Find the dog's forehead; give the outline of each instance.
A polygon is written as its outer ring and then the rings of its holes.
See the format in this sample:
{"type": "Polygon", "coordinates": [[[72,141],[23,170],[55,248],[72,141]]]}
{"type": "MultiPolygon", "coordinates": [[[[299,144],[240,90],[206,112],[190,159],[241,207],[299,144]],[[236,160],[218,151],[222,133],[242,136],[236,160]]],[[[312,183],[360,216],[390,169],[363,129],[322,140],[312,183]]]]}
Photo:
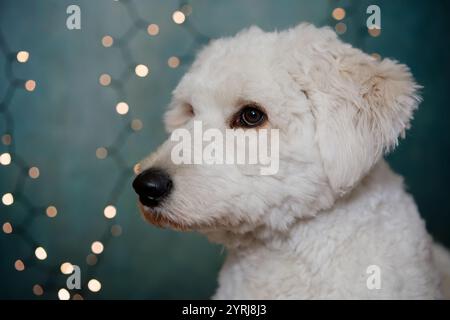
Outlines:
{"type": "Polygon", "coordinates": [[[260,40],[255,42],[256,38],[239,36],[214,41],[200,52],[187,74],[183,77],[174,93],[176,97],[187,100],[191,97],[199,94],[203,95],[207,92],[212,95],[219,97],[236,98],[240,96],[244,97],[252,92],[261,91],[263,86],[269,85],[274,71],[274,66],[275,52],[273,44],[273,37],[265,36],[268,34],[262,33],[258,36],[260,40]]]}

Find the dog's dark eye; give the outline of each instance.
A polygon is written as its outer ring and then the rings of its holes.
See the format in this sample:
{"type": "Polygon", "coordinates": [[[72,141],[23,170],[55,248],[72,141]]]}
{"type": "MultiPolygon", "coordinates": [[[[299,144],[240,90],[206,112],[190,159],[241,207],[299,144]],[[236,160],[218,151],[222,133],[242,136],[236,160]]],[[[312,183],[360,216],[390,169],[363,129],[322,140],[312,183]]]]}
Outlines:
{"type": "Polygon", "coordinates": [[[195,116],[195,113],[192,105],[190,104],[186,104],[184,105],[185,111],[187,115],[192,117],[195,116]]]}
{"type": "Polygon", "coordinates": [[[264,112],[259,109],[256,105],[246,105],[239,111],[233,122],[233,127],[253,128],[262,125],[266,120],[266,116],[264,112]]]}

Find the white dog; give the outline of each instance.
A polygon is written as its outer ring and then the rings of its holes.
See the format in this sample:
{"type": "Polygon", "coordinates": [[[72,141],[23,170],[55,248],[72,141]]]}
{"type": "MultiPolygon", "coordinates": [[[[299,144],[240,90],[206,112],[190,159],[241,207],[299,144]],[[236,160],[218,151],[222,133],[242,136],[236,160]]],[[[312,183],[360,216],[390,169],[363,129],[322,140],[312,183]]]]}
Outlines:
{"type": "Polygon", "coordinates": [[[380,61],[340,41],[331,29],[302,24],[286,31],[266,33],[255,27],[241,32],[234,37],[215,40],[200,52],[195,62],[174,91],[172,102],[165,118],[169,133],[178,128],[193,129],[193,120],[201,120],[208,128],[256,130],[263,128],[279,128],[279,171],[274,175],[248,175],[237,165],[175,165],[171,160],[172,141],[168,140],[153,154],[141,162],[141,172],[132,184],[139,195],[141,211],[147,220],[156,225],[178,229],[199,231],[228,249],[227,259],[220,274],[219,287],[214,299],[296,299],[333,298],[430,299],[443,297],[442,282],[445,276],[438,270],[446,267],[450,270],[450,262],[444,249],[434,256],[433,244],[411,196],[404,191],[402,178],[392,172],[382,157],[384,152],[391,150],[405,131],[420,100],[417,92],[419,88],[407,67],[389,59],[380,61]]]}

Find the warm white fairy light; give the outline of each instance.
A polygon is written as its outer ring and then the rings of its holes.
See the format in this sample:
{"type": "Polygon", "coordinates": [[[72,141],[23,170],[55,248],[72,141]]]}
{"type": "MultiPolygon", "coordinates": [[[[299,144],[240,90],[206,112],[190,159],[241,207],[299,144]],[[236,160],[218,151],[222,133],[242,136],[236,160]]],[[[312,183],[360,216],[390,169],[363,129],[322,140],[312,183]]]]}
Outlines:
{"type": "Polygon", "coordinates": [[[12,194],[13,193],[7,193],[2,196],[2,203],[6,206],[12,205],[14,202],[14,198],[12,194]]]}
{"type": "Polygon", "coordinates": [[[173,56],[168,59],[168,66],[171,68],[177,68],[180,64],[180,59],[178,57],[174,56],[173,56]]]}
{"type": "Polygon", "coordinates": [[[44,293],[44,291],[42,286],[38,284],[35,284],[33,287],[33,293],[37,296],[42,296],[44,293]]]}
{"type": "Polygon", "coordinates": [[[69,262],[65,262],[61,264],[60,269],[61,273],[66,274],[70,274],[72,273],[74,269],[73,265],[69,262]]]}
{"type": "Polygon", "coordinates": [[[149,68],[146,65],[142,64],[138,64],[135,68],[135,72],[137,76],[141,77],[145,77],[147,76],[149,72],[149,68]]]}
{"type": "Polygon", "coordinates": [[[92,243],[91,248],[92,252],[95,254],[101,254],[103,252],[104,248],[103,244],[99,241],[96,241],[92,243]]]}
{"type": "Polygon", "coordinates": [[[111,36],[107,35],[102,38],[102,45],[107,48],[107,47],[111,47],[113,45],[114,41],[114,40],[111,36]]]}
{"type": "Polygon", "coordinates": [[[2,229],[5,234],[11,234],[13,232],[13,228],[11,224],[12,223],[6,222],[2,225],[2,229]]]}
{"type": "Polygon", "coordinates": [[[25,270],[25,265],[23,261],[19,259],[15,261],[14,266],[17,271],[21,271],[25,270]]]}
{"type": "Polygon", "coordinates": [[[8,153],[4,153],[0,155],[0,164],[6,166],[10,164],[11,162],[11,155],[8,153]]]}
{"type": "Polygon", "coordinates": [[[26,81],[24,86],[26,90],[31,92],[35,90],[36,86],[36,81],[32,80],[28,80],[26,81]]]}
{"type": "Polygon", "coordinates": [[[183,24],[181,23],[185,22],[186,17],[184,13],[178,10],[172,14],[172,18],[175,23],[178,24],[183,24]]]}
{"type": "Polygon", "coordinates": [[[128,113],[129,109],[129,105],[125,102],[119,102],[116,106],[116,112],[121,115],[124,115],[128,113]]]}
{"type": "Polygon", "coordinates": [[[377,60],[380,61],[381,59],[381,55],[377,53],[372,53],[371,56],[377,60]]]}
{"type": "Polygon", "coordinates": [[[12,138],[10,134],[4,134],[1,139],[3,144],[7,146],[11,144],[12,140],[12,138]]]}
{"type": "Polygon", "coordinates": [[[56,207],[52,205],[46,208],[46,215],[51,218],[57,217],[56,216],[58,212],[56,207]]]}
{"type": "Polygon", "coordinates": [[[109,219],[113,219],[116,215],[117,211],[115,207],[113,205],[109,205],[105,207],[104,212],[104,216],[109,219]]]}
{"type": "Polygon", "coordinates": [[[368,32],[370,35],[370,36],[374,37],[378,37],[381,33],[381,29],[379,28],[373,27],[375,28],[368,28],[368,32]]]}
{"type": "Polygon", "coordinates": [[[338,34],[340,34],[340,35],[345,33],[347,29],[347,27],[345,23],[341,22],[340,22],[336,24],[335,29],[338,34]]]}
{"type": "Polygon", "coordinates": [[[39,177],[40,173],[39,169],[36,167],[31,167],[28,172],[29,173],[29,177],[33,179],[37,179],[39,177]]]}
{"type": "Polygon", "coordinates": [[[338,7],[339,8],[335,8],[332,13],[332,16],[334,19],[339,21],[344,19],[346,15],[346,13],[345,9],[338,7]]]}
{"type": "Polygon", "coordinates": [[[107,157],[108,153],[107,149],[104,147],[100,147],[96,149],[96,157],[99,159],[105,159],[107,157]]]}
{"type": "Polygon", "coordinates": [[[101,283],[96,279],[91,279],[90,281],[89,279],[88,286],[89,290],[93,292],[97,292],[101,290],[101,283]]]}
{"type": "Polygon", "coordinates": [[[35,253],[35,257],[36,255],[37,259],[41,260],[45,260],[47,258],[47,254],[46,250],[42,247],[38,247],[37,249],[36,247],[35,253]]]}
{"type": "Polygon", "coordinates": [[[138,131],[142,129],[143,125],[142,121],[139,119],[133,119],[131,123],[131,127],[134,131],[138,131]]]}
{"type": "Polygon", "coordinates": [[[84,300],[83,296],[77,293],[73,295],[72,299],[75,300],[84,300]]]}
{"type": "Polygon", "coordinates": [[[147,28],[147,33],[152,36],[156,36],[159,32],[159,26],[156,24],[150,24],[147,28]]]}
{"type": "Polygon", "coordinates": [[[61,288],[58,292],[58,296],[59,300],[69,300],[70,298],[70,294],[68,290],[64,288],[61,288]]]}
{"type": "Polygon", "coordinates": [[[28,61],[29,57],[29,52],[25,51],[19,51],[16,56],[18,62],[22,63],[26,63],[28,61]]]}
{"type": "Polygon", "coordinates": [[[99,78],[99,83],[103,86],[109,86],[111,82],[111,77],[110,75],[105,73],[106,74],[102,74],[99,78]]]}

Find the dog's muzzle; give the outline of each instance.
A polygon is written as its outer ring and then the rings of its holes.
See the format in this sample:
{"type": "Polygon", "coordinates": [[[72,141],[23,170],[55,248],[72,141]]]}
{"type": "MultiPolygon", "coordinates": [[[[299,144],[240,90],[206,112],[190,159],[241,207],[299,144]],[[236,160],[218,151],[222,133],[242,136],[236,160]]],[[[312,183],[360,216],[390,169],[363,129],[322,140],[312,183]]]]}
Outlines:
{"type": "Polygon", "coordinates": [[[164,198],[165,198],[169,195],[173,187],[173,183],[170,177],[164,170],[155,168],[151,168],[144,171],[137,176],[133,182],[133,187],[136,193],[138,194],[140,202],[144,205],[152,208],[158,206],[164,198]]]}

